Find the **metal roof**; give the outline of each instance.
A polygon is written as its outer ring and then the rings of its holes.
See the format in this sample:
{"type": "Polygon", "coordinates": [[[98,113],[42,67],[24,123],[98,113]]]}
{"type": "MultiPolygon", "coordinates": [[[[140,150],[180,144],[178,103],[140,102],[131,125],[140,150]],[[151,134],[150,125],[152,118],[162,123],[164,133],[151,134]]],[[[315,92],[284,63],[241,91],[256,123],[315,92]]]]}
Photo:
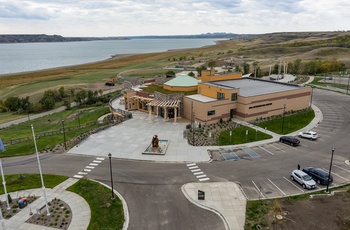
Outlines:
{"type": "Polygon", "coordinates": [[[185,74],[183,75],[178,76],[171,80],[170,80],[163,84],[166,85],[171,86],[184,87],[197,86],[199,81],[199,80],[196,79],[185,74]]]}
{"type": "Polygon", "coordinates": [[[211,82],[206,82],[202,84],[205,84],[223,88],[231,88],[229,89],[239,88],[240,90],[239,96],[246,97],[262,95],[266,94],[282,92],[292,90],[294,90],[301,87],[297,85],[288,84],[284,83],[280,83],[269,81],[251,78],[245,78],[243,79],[231,80],[227,80],[211,82]]]}

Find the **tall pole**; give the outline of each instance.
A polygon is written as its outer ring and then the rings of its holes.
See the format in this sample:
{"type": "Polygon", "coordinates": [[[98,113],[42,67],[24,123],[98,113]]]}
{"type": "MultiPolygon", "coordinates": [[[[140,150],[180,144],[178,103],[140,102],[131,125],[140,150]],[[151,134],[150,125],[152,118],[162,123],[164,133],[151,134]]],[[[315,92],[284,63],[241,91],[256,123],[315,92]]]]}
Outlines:
{"type": "Polygon", "coordinates": [[[284,103],[284,107],[282,119],[282,135],[284,131],[284,122],[285,112],[286,106],[284,103]]]}
{"type": "Polygon", "coordinates": [[[111,181],[112,195],[112,199],[116,198],[114,196],[114,188],[113,184],[112,169],[111,158],[112,154],[110,153],[108,154],[110,166],[110,173],[111,181]]]}
{"type": "Polygon", "coordinates": [[[38,152],[37,148],[36,139],[35,137],[33,125],[31,125],[31,126],[33,137],[35,147],[36,155],[38,163],[39,170],[42,186],[43,193],[45,201],[45,203],[48,217],[50,215],[49,208],[46,195],[45,187],[42,173],[40,161],[38,152]]]}
{"type": "Polygon", "coordinates": [[[349,74],[348,79],[347,89],[347,93],[348,95],[349,88],[350,76],[349,74]]]}
{"type": "Polygon", "coordinates": [[[0,158],[0,166],[3,184],[5,196],[6,196],[7,208],[7,210],[10,210],[10,208],[8,196],[6,185],[6,183],[3,171],[2,162],[0,158]]]}
{"type": "Polygon", "coordinates": [[[66,137],[65,130],[64,121],[62,118],[63,135],[64,137],[64,144],[65,150],[67,150],[66,137]]]}
{"type": "Polygon", "coordinates": [[[331,173],[332,165],[333,157],[335,149],[335,147],[332,147],[332,150],[331,159],[329,171],[327,184],[326,193],[328,193],[328,190],[330,182],[331,173]]]}

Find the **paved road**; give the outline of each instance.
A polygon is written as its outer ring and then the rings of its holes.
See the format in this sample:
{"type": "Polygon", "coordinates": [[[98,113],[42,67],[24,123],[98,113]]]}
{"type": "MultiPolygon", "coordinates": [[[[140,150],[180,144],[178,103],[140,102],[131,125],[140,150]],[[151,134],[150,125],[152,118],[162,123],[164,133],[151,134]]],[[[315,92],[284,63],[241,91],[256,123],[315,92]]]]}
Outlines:
{"type": "MultiPolygon", "coordinates": [[[[324,118],[314,130],[318,132],[320,136],[317,141],[301,140],[301,146],[293,147],[277,142],[244,149],[240,148],[235,150],[236,155],[243,157],[239,160],[233,161],[219,161],[208,163],[196,163],[201,171],[205,173],[211,182],[230,181],[240,183],[248,199],[279,197],[308,192],[299,185],[289,180],[290,173],[299,163],[302,167],[315,166],[329,169],[332,145],[336,148],[334,158],[332,171],[334,178],[334,186],[350,182],[350,167],[344,163],[350,156],[348,135],[350,131],[350,96],[314,89],[313,101],[321,110],[324,118]],[[248,154],[256,153],[258,157],[253,158],[248,154]]],[[[114,186],[126,198],[130,211],[130,229],[224,229],[224,225],[219,217],[209,211],[198,208],[184,198],[180,188],[183,184],[190,182],[200,182],[193,172],[183,163],[171,163],[163,164],[151,162],[143,162],[112,159],[114,186]]],[[[81,175],[109,183],[109,167],[108,160],[102,156],[89,156],[62,154],[63,155],[47,154],[42,157],[43,173],[52,173],[70,176],[81,175]],[[81,172],[85,167],[95,161],[96,166],[91,172],[81,172]]],[[[18,173],[37,172],[37,164],[33,156],[4,159],[5,173],[18,173]]],[[[288,124],[287,118],[284,124],[288,124]]]]}

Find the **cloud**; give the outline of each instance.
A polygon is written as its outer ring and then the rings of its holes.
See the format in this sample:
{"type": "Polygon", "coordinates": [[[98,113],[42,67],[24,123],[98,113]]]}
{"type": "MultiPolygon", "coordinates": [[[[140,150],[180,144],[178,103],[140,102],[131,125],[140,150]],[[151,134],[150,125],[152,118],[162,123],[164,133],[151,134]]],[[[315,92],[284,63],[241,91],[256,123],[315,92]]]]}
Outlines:
{"type": "Polygon", "coordinates": [[[171,2],[167,0],[28,0],[9,3],[8,0],[0,0],[0,17],[8,20],[0,20],[0,27],[7,32],[27,33],[34,29],[39,31],[31,31],[38,33],[61,34],[65,36],[107,36],[146,35],[153,34],[157,35],[170,34],[189,34],[213,32],[254,33],[264,33],[282,31],[336,30],[341,29],[346,29],[350,23],[347,11],[350,7],[350,3],[346,0],[320,0],[316,2],[312,0],[222,0],[179,0],[171,2]],[[36,20],[33,27],[33,20],[36,20]],[[32,19],[29,23],[27,19],[32,19]]]}

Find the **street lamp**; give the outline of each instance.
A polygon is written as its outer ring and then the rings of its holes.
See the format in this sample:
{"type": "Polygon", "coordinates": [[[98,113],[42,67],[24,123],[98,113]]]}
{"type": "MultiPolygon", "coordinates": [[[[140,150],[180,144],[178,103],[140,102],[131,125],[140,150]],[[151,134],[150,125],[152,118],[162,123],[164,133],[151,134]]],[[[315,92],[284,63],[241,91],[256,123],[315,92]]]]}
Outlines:
{"type": "Polygon", "coordinates": [[[284,131],[284,122],[285,112],[286,106],[284,103],[284,107],[282,119],[282,135],[284,131]]]}
{"type": "Polygon", "coordinates": [[[327,194],[328,192],[328,190],[330,181],[331,173],[332,165],[333,157],[335,149],[335,147],[332,147],[332,150],[331,159],[329,171],[328,180],[326,191],[327,194]]]}
{"type": "Polygon", "coordinates": [[[64,124],[64,120],[62,118],[63,135],[64,137],[64,142],[65,150],[67,150],[66,137],[65,128],[64,124]]]}
{"type": "Polygon", "coordinates": [[[110,153],[108,154],[110,166],[110,173],[111,181],[112,195],[112,199],[116,198],[114,196],[113,178],[112,175],[112,169],[111,158],[112,154],[110,153]]]}

